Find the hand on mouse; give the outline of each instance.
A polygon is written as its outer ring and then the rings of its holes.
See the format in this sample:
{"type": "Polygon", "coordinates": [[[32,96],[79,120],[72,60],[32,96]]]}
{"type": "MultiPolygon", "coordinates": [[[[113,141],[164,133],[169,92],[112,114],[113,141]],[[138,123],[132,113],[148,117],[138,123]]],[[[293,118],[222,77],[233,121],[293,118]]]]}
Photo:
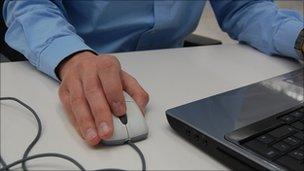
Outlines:
{"type": "Polygon", "coordinates": [[[123,93],[123,90],[127,92],[135,101],[143,112],[144,111],[149,99],[147,92],[141,87],[137,80],[121,69],[120,63],[116,57],[109,55],[95,55],[93,52],[85,51],[76,54],[67,61],[58,66],[58,72],[59,76],[62,81],[59,88],[59,96],[61,101],[73,124],[80,134],[89,144],[94,145],[98,144],[103,139],[107,139],[111,137],[113,132],[113,122],[112,113],[117,116],[123,116],[126,112],[126,106],[123,93]]]}

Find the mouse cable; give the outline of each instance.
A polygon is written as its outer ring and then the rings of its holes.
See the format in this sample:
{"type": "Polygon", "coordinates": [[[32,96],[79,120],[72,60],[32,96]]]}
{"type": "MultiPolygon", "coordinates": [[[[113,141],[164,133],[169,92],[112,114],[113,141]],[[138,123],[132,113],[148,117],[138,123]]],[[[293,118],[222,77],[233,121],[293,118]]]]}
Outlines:
{"type": "MultiPolygon", "coordinates": [[[[37,113],[29,106],[20,100],[16,98],[12,97],[1,97],[0,100],[9,100],[18,102],[21,105],[31,112],[35,118],[38,126],[38,130],[36,135],[32,142],[29,145],[26,149],[23,155],[23,161],[26,158],[31,150],[38,141],[40,139],[42,130],[42,126],[41,121],[37,113]]],[[[25,162],[22,162],[22,166],[23,170],[27,171],[27,169],[25,165],[25,162]]],[[[1,161],[3,161],[4,162],[1,162],[4,167],[6,167],[6,163],[5,162],[0,155],[1,161]]],[[[4,169],[7,170],[9,169],[4,169]]]]}
{"type": "Polygon", "coordinates": [[[126,144],[130,145],[139,155],[142,163],[142,171],[146,171],[146,163],[145,158],[142,152],[132,141],[128,140],[127,142],[126,140],[126,144]]]}
{"type": "MultiPolygon", "coordinates": [[[[17,102],[24,107],[30,111],[34,116],[37,122],[38,128],[38,129],[37,133],[34,139],[26,149],[23,155],[22,159],[21,159],[9,164],[6,164],[0,153],[0,163],[2,166],[0,169],[0,171],[9,171],[10,168],[21,163],[22,165],[22,169],[26,171],[28,170],[26,166],[25,162],[31,160],[38,158],[52,157],[61,158],[69,161],[79,168],[81,171],[85,171],[86,169],[78,162],[74,159],[66,155],[57,153],[45,153],[28,156],[31,150],[41,137],[42,127],[41,121],[37,113],[29,106],[20,100],[16,98],[12,97],[0,97],[0,101],[3,100],[9,100],[17,102]]],[[[129,140],[125,142],[136,151],[140,157],[142,164],[142,171],[146,171],[146,162],[143,154],[141,151],[132,141],[129,140]]],[[[110,168],[112,169],[100,169],[94,171],[124,171],[126,170],[110,168]]]]}
{"type": "MultiPolygon", "coordinates": [[[[76,166],[82,171],[85,171],[84,167],[75,160],[72,158],[68,156],[62,154],[56,153],[41,153],[43,154],[38,154],[30,156],[28,156],[19,160],[15,161],[12,163],[7,165],[0,169],[2,171],[2,170],[5,171],[14,166],[21,163],[25,163],[26,161],[31,160],[36,158],[51,157],[55,157],[65,159],[71,162],[76,166]]],[[[25,165],[25,167],[27,171],[27,167],[25,165]]]]}

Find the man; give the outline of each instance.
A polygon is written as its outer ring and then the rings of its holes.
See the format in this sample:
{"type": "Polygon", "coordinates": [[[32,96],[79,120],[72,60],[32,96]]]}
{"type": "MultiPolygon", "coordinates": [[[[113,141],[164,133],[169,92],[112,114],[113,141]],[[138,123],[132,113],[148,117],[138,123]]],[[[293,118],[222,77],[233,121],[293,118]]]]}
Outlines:
{"type": "MultiPolygon", "coordinates": [[[[66,111],[83,138],[91,145],[96,145],[103,139],[111,137],[113,130],[112,115],[121,116],[125,114],[126,108],[124,101],[123,90],[132,96],[143,112],[148,102],[148,94],[133,77],[121,69],[119,62],[115,57],[105,53],[151,49],[177,47],[182,46],[184,38],[196,29],[206,0],[191,1],[187,0],[181,1],[131,1],[92,0],[82,1],[43,0],[5,0],[3,13],[8,29],[6,36],[6,42],[15,49],[24,54],[37,69],[47,74],[55,79],[60,80],[59,96],[66,111]]],[[[302,58],[298,50],[304,50],[300,33],[303,28],[303,21],[301,16],[293,11],[279,9],[271,0],[214,0],[210,1],[222,30],[226,31],[232,38],[248,44],[267,54],[276,54],[298,59],[302,58]]]]}

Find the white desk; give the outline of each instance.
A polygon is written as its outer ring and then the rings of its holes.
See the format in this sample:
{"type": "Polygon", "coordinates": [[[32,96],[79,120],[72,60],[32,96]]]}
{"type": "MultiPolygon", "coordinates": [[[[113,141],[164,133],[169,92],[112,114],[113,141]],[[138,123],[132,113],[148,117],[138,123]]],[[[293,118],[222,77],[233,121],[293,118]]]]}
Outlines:
{"type": "MultiPolygon", "coordinates": [[[[144,153],[146,157],[148,169],[180,169],[184,170],[205,169],[223,170],[225,167],[181,138],[169,127],[165,115],[165,110],[188,102],[240,87],[294,70],[300,66],[298,63],[285,59],[266,56],[251,48],[240,45],[224,45],[218,46],[201,47],[124,53],[117,54],[125,70],[137,78],[138,80],[149,93],[151,98],[147,112],[146,119],[150,129],[150,134],[147,140],[137,143],[144,153]]],[[[83,142],[69,122],[61,106],[57,95],[58,83],[38,72],[26,62],[1,63],[1,96],[11,96],[18,97],[31,106],[37,111],[42,120],[44,129],[40,140],[31,153],[32,154],[47,152],[57,152],[69,155],[76,159],[87,169],[107,168],[140,169],[141,163],[136,153],[128,146],[91,148],[83,142]]],[[[25,149],[36,133],[36,127],[35,122],[29,112],[13,103],[1,102],[1,153],[8,163],[21,157],[25,149]]],[[[60,159],[47,158],[29,162],[32,169],[75,169],[74,165],[60,159]]]]}

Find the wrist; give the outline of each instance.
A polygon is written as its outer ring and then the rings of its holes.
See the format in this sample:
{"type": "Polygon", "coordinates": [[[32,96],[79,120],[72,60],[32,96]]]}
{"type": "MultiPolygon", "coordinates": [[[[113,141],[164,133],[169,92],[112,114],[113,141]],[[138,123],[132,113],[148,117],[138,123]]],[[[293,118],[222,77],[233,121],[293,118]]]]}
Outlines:
{"type": "Polygon", "coordinates": [[[67,57],[59,63],[55,70],[57,76],[59,80],[63,80],[62,79],[64,76],[69,67],[67,66],[71,66],[74,63],[80,60],[79,58],[84,58],[84,57],[96,55],[94,52],[87,50],[83,50],[85,51],[80,51],[72,54],[67,57]]]}

